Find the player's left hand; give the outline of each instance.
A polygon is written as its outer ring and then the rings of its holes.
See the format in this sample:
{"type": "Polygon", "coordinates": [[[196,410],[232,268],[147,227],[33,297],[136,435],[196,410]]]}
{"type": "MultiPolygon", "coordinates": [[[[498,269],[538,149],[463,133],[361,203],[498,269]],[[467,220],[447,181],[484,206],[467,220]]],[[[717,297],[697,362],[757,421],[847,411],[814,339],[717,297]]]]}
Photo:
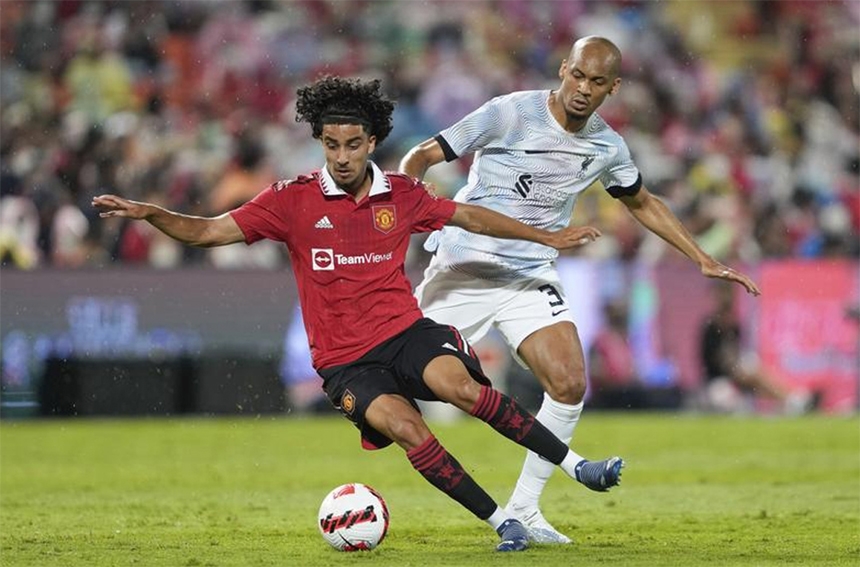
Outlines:
{"type": "Polygon", "coordinates": [[[701,271],[706,277],[722,279],[735,282],[743,286],[747,292],[755,296],[761,295],[761,292],[757,285],[746,275],[720,263],[716,262],[702,267],[701,271]]]}
{"type": "Polygon", "coordinates": [[[581,227],[570,227],[551,233],[545,244],[559,250],[569,249],[582,246],[594,241],[601,236],[601,232],[597,228],[589,226],[581,227]]]}

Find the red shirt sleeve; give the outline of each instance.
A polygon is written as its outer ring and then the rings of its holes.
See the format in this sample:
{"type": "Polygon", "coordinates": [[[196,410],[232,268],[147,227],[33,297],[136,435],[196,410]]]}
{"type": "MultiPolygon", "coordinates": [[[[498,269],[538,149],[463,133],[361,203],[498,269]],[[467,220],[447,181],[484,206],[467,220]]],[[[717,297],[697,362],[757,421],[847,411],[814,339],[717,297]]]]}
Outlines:
{"type": "Polygon", "coordinates": [[[279,182],[270,186],[257,195],[254,199],[229,212],[243,233],[247,244],[251,244],[263,239],[286,242],[289,232],[288,218],[282,205],[282,193],[286,190],[286,184],[279,182]]]}
{"type": "Polygon", "coordinates": [[[451,218],[456,210],[456,203],[452,200],[445,198],[430,195],[426,190],[422,182],[416,182],[413,188],[416,198],[414,205],[414,212],[413,232],[429,232],[441,229],[451,218]]]}

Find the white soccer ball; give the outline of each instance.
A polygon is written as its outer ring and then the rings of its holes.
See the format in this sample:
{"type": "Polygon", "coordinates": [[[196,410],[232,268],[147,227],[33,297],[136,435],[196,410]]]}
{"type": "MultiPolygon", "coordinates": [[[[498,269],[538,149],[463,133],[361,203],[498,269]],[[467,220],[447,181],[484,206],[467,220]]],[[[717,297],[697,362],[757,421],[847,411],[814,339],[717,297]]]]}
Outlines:
{"type": "Polygon", "coordinates": [[[339,486],[331,491],[322,502],[318,515],[319,527],[323,537],[331,546],[340,551],[349,551],[372,550],[380,544],[386,535],[389,524],[389,512],[383,497],[372,488],[360,483],[351,483],[339,486]]]}

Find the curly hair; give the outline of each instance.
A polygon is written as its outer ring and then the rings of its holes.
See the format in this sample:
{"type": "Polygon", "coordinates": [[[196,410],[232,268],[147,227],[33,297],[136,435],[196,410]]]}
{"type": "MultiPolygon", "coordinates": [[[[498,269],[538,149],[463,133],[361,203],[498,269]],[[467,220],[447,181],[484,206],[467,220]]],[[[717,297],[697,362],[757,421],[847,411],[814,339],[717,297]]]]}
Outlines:
{"type": "Polygon", "coordinates": [[[307,122],[311,124],[314,138],[321,139],[323,124],[361,124],[370,135],[375,136],[377,144],[381,143],[388,135],[392,129],[392,115],[395,104],[380,92],[380,83],[378,79],[364,81],[333,76],[324,76],[312,84],[299,88],[297,92],[296,115],[296,122],[307,122]]]}

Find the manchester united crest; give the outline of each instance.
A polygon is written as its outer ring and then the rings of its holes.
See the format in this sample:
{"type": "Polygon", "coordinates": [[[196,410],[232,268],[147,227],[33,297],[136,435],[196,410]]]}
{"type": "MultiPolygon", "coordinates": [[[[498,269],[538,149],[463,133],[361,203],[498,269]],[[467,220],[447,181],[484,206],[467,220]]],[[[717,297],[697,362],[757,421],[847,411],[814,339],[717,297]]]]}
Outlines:
{"type": "Polygon", "coordinates": [[[396,227],[396,210],[394,205],[380,205],[372,207],[373,220],[375,229],[387,234],[396,227]]]}
{"type": "Polygon", "coordinates": [[[345,413],[352,415],[355,408],[355,398],[353,394],[347,389],[342,396],[341,401],[341,407],[345,413]]]}

